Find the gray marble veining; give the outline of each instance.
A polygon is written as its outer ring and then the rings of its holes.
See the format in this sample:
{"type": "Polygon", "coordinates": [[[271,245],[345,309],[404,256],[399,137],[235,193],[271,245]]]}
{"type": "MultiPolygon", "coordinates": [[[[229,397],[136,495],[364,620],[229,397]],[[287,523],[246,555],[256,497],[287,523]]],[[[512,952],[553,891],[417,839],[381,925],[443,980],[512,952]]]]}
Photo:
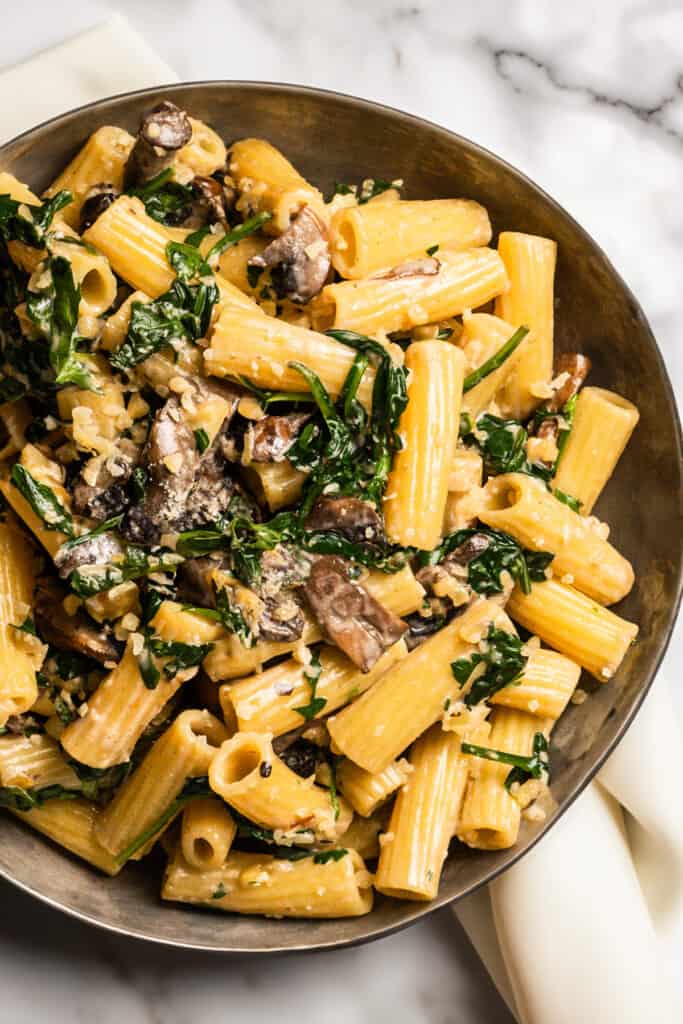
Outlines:
{"type": "MultiPolygon", "coordinates": [[[[568,6],[533,0],[426,0],[412,3],[387,0],[125,0],[119,2],[38,0],[14,9],[0,36],[0,65],[12,63],[121,11],[183,79],[236,78],[298,82],[365,96],[427,117],[482,143],[527,173],[564,205],[597,239],[640,299],[658,337],[678,395],[683,394],[682,322],[680,273],[683,244],[683,5],[677,0],[576,0],[568,6]]],[[[239,1019],[247,1024],[276,1017],[281,1024],[371,1024],[390,1015],[399,1024],[510,1024],[511,1020],[450,912],[441,912],[413,928],[368,947],[300,958],[228,962],[209,956],[154,948],[97,932],[44,907],[0,883],[0,1023],[179,1024],[239,1019]]],[[[683,657],[683,631],[679,627],[663,671],[676,682],[683,657]]],[[[674,694],[683,714],[683,695],[674,694]]]]}

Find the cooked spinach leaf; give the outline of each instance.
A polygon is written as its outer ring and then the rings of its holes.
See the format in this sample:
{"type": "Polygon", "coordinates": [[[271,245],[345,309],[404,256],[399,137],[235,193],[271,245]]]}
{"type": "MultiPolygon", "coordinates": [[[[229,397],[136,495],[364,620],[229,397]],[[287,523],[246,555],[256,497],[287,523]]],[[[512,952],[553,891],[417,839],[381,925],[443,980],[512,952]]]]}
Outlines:
{"type": "Polygon", "coordinates": [[[74,525],[70,513],[64,508],[51,488],[35,479],[24,466],[17,463],[12,467],[11,476],[11,482],[19,491],[48,530],[61,532],[72,538],[74,534],[74,525]]]}
{"type": "Polygon", "coordinates": [[[207,333],[212,311],[219,296],[218,290],[214,283],[191,285],[176,279],[170,289],[163,295],[151,303],[145,304],[137,302],[133,303],[127,337],[117,351],[110,356],[111,365],[118,370],[126,370],[135,366],[173,341],[195,341],[207,333]]]}
{"type": "Polygon", "coordinates": [[[210,445],[209,437],[205,429],[199,428],[194,431],[195,442],[199,454],[203,454],[207,450],[210,445]]]}
{"type": "Polygon", "coordinates": [[[152,636],[148,630],[144,635],[143,649],[138,658],[141,676],[147,689],[155,689],[159,682],[162,674],[168,679],[173,679],[179,671],[198,666],[213,648],[213,643],[201,644],[189,644],[177,641],[168,641],[152,636]],[[167,659],[160,669],[155,662],[156,658],[167,659]]]}
{"type": "Polygon", "coordinates": [[[483,651],[476,651],[468,658],[462,657],[451,663],[452,673],[461,687],[465,685],[475,668],[482,664],[485,668],[484,673],[476,678],[465,698],[465,704],[469,707],[488,700],[503,688],[517,682],[520,678],[528,660],[522,651],[523,643],[517,636],[497,628],[492,623],[488,630],[483,651]]]}
{"type": "Polygon", "coordinates": [[[153,573],[174,573],[184,559],[181,555],[168,551],[162,551],[157,555],[149,554],[141,547],[134,545],[128,545],[120,562],[101,565],[86,565],[74,570],[69,576],[69,586],[78,596],[85,598],[112,588],[126,581],[140,578],[153,573]]]}
{"type": "Polygon", "coordinates": [[[499,369],[514,352],[529,333],[529,328],[521,325],[513,334],[505,344],[493,355],[480,366],[466,377],[463,384],[463,392],[465,393],[472,389],[490,374],[499,369]]]}
{"type": "Polygon", "coordinates": [[[310,688],[310,699],[307,705],[297,707],[292,709],[298,713],[307,721],[314,719],[323,709],[327,703],[327,699],[316,696],[317,687],[320,679],[322,669],[318,652],[317,651],[312,654],[311,660],[307,666],[303,669],[303,674],[310,688]]]}
{"type": "Polygon", "coordinates": [[[549,552],[534,552],[524,549],[511,535],[486,527],[461,529],[447,536],[439,546],[430,552],[419,552],[416,558],[419,566],[436,565],[472,537],[485,536],[489,545],[467,563],[467,582],[478,594],[489,595],[503,592],[502,573],[507,570],[525,594],[531,593],[531,582],[541,582],[546,579],[545,570],[555,556],[549,552]]]}
{"type": "Polygon", "coordinates": [[[582,503],[577,499],[571,495],[567,494],[558,488],[553,488],[552,492],[559,501],[569,507],[575,512],[579,513],[581,508],[582,503]]]}
{"type": "Polygon", "coordinates": [[[46,234],[56,213],[74,200],[72,194],[66,190],[62,190],[39,205],[24,203],[15,200],[8,194],[0,195],[0,238],[5,242],[18,241],[35,248],[44,248],[46,234]]]}
{"type": "Polygon", "coordinates": [[[178,796],[173,800],[162,814],[147,828],[134,839],[116,858],[117,864],[123,864],[128,860],[140,849],[163,829],[189,801],[198,796],[209,796],[213,795],[206,776],[189,778],[178,796]]]}
{"type": "Polygon", "coordinates": [[[157,221],[166,225],[176,225],[182,222],[189,215],[194,194],[191,188],[174,180],[174,171],[172,167],[168,167],[141,187],[129,190],[128,194],[139,198],[144,204],[147,215],[157,221]]]}
{"type": "Polygon", "coordinates": [[[26,302],[28,315],[48,341],[50,362],[58,385],[75,384],[82,388],[92,389],[93,385],[87,368],[77,356],[77,347],[80,340],[77,331],[80,297],[80,287],[75,283],[70,262],[62,256],[49,256],[45,264],[46,272],[50,275],[46,286],[35,291],[27,291],[26,302]]]}
{"type": "Polygon", "coordinates": [[[463,753],[501,763],[513,766],[513,770],[506,777],[505,786],[508,790],[516,782],[522,784],[532,778],[547,782],[549,778],[548,743],[542,732],[538,732],[534,735],[531,755],[527,757],[469,743],[463,742],[461,748],[463,753]]]}
{"type": "Polygon", "coordinates": [[[14,810],[25,812],[44,805],[47,801],[55,799],[64,800],[75,799],[81,795],[81,790],[69,789],[57,784],[35,789],[27,789],[12,786],[6,787],[0,787],[0,807],[5,807],[14,810]]]}

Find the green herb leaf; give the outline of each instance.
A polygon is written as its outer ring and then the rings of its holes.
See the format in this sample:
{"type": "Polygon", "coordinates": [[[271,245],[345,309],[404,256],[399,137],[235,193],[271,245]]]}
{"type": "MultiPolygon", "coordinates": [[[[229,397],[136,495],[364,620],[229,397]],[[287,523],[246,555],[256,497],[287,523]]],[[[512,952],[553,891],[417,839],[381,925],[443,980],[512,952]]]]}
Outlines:
{"type": "Polygon", "coordinates": [[[213,643],[201,644],[189,644],[176,641],[167,641],[145,634],[145,640],[142,653],[138,656],[138,663],[143,681],[148,689],[155,689],[159,682],[162,674],[169,679],[173,679],[179,671],[198,666],[213,648],[213,643]],[[163,658],[167,659],[160,670],[154,662],[154,658],[163,658]]]}
{"type": "Polygon", "coordinates": [[[46,234],[55,214],[61,209],[73,201],[72,193],[62,190],[38,206],[17,201],[8,194],[0,195],[0,237],[6,243],[10,241],[19,241],[35,248],[44,248],[46,234]],[[29,214],[19,213],[20,209],[25,209],[29,214]]]}
{"type": "Polygon", "coordinates": [[[482,652],[474,652],[470,658],[460,658],[450,664],[454,677],[461,687],[466,684],[475,668],[480,665],[485,665],[485,672],[475,680],[465,698],[466,707],[471,707],[483,701],[487,701],[500,690],[519,681],[528,660],[522,652],[523,643],[517,636],[497,628],[491,623],[486,636],[486,650],[482,652]]]}
{"type": "Polygon", "coordinates": [[[217,241],[206,254],[206,261],[209,263],[216,259],[225,251],[229,248],[235,245],[244,238],[254,233],[258,230],[265,224],[272,219],[272,213],[265,211],[252,216],[248,219],[228,232],[217,241]]]}
{"type": "Polygon", "coordinates": [[[19,491],[31,507],[33,511],[43,522],[47,530],[61,532],[70,537],[74,537],[74,525],[71,515],[62,505],[52,490],[46,485],[39,482],[21,464],[17,463],[12,467],[11,476],[11,482],[19,491]]]}
{"type": "Polygon", "coordinates": [[[472,537],[485,536],[489,545],[467,563],[467,582],[477,593],[489,596],[503,591],[502,573],[507,570],[525,594],[530,593],[531,583],[545,580],[545,570],[555,556],[549,552],[532,552],[522,548],[516,540],[508,534],[486,527],[479,527],[460,530],[448,535],[439,546],[430,552],[419,552],[416,558],[418,566],[436,565],[472,537]]]}
{"type": "Polygon", "coordinates": [[[46,262],[46,269],[49,273],[49,284],[35,292],[27,291],[26,303],[28,314],[49,343],[49,359],[56,376],[56,384],[63,385],[71,383],[85,389],[92,389],[91,377],[86,367],[77,357],[77,347],[79,340],[77,333],[80,297],[80,289],[75,283],[70,262],[62,256],[50,256],[46,262]]]}
{"type": "Polygon", "coordinates": [[[548,743],[542,732],[536,732],[533,739],[532,754],[528,757],[468,743],[463,742],[461,748],[463,753],[500,763],[511,765],[514,770],[509,773],[505,781],[505,786],[508,790],[514,782],[522,783],[531,778],[538,779],[547,782],[549,778],[548,751],[548,743]]]}
{"type": "Polygon", "coordinates": [[[209,436],[204,428],[199,428],[193,431],[197,449],[200,455],[204,453],[209,448],[210,444],[209,436]]]}
{"type": "Polygon", "coordinates": [[[315,400],[310,392],[274,391],[266,390],[259,388],[255,385],[247,378],[241,375],[236,378],[237,382],[252,393],[265,411],[269,408],[270,405],[286,402],[296,402],[313,403],[315,400]]]}
{"type": "Polygon", "coordinates": [[[41,806],[48,801],[55,799],[65,800],[74,799],[80,796],[80,790],[67,789],[58,784],[36,789],[24,789],[20,787],[0,787],[0,806],[19,811],[26,812],[41,806]]]}
{"type": "Polygon", "coordinates": [[[118,350],[110,356],[110,364],[117,370],[126,370],[135,366],[173,341],[195,341],[206,334],[210,321],[212,310],[219,297],[218,288],[213,284],[190,285],[177,279],[168,291],[154,302],[145,304],[137,302],[133,303],[127,337],[118,350]]]}
{"type": "Polygon", "coordinates": [[[381,179],[367,179],[363,183],[358,200],[358,205],[363,205],[387,190],[400,188],[395,182],[388,181],[381,179]]]}
{"type": "Polygon", "coordinates": [[[128,194],[141,199],[144,204],[147,215],[158,222],[168,225],[174,225],[179,223],[189,215],[194,194],[191,188],[173,180],[175,171],[172,167],[168,167],[141,187],[129,190],[128,194]]]}
{"type": "Polygon", "coordinates": [[[574,497],[564,492],[558,488],[553,488],[552,492],[559,501],[571,508],[574,512],[579,513],[581,508],[582,503],[574,497]]]}
{"type": "Polygon", "coordinates": [[[348,854],[348,850],[343,848],[335,848],[330,850],[320,851],[314,854],[313,858],[314,864],[325,864],[329,862],[336,862],[340,860],[348,854]]]}
{"type": "Polygon", "coordinates": [[[426,251],[427,256],[430,257],[434,256],[439,249],[439,245],[435,244],[427,248],[426,251]]]}
{"type": "Polygon", "coordinates": [[[86,565],[76,569],[69,575],[69,586],[79,597],[86,598],[112,588],[124,582],[157,573],[174,573],[184,560],[181,555],[168,551],[163,551],[156,555],[149,554],[141,547],[134,545],[128,545],[122,560],[116,563],[86,565]]]}
{"type": "Polygon", "coordinates": [[[227,894],[223,882],[220,882],[218,886],[211,896],[211,900],[216,900],[221,899],[227,894]]]}
{"type": "Polygon", "coordinates": [[[489,375],[501,367],[514,352],[529,333],[529,328],[521,325],[513,334],[505,344],[493,355],[480,366],[466,377],[463,384],[463,393],[470,391],[489,375]]]}
{"type": "Polygon", "coordinates": [[[201,278],[212,274],[211,269],[198,249],[186,243],[171,241],[166,245],[166,256],[169,263],[181,281],[188,282],[195,278],[201,278]]]}
{"type": "Polygon", "coordinates": [[[209,796],[213,795],[206,776],[189,778],[186,782],[180,794],[153,823],[136,837],[116,858],[117,864],[123,864],[152,839],[160,833],[163,829],[188,802],[198,796],[209,796]]]}
{"type": "Polygon", "coordinates": [[[12,624],[12,628],[13,628],[20,632],[23,632],[29,635],[37,636],[37,633],[34,621],[30,616],[27,616],[20,625],[16,625],[12,624]]]}
{"type": "Polygon", "coordinates": [[[317,687],[320,679],[322,669],[318,652],[317,651],[312,654],[311,660],[308,665],[304,668],[303,674],[310,687],[310,699],[307,705],[296,707],[293,710],[300,714],[306,721],[310,721],[320,714],[327,703],[326,698],[321,698],[316,696],[317,687]]]}

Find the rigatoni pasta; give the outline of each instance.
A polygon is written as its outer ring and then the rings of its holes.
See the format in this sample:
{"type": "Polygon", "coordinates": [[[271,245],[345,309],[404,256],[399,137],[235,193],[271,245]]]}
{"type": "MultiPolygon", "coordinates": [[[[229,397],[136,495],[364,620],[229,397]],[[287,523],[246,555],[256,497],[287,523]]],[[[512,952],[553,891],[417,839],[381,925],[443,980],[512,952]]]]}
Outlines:
{"type": "Polygon", "coordinates": [[[302,918],[354,916],[371,912],[374,888],[389,898],[434,900],[452,841],[495,852],[515,844],[525,818],[538,822],[551,802],[551,732],[587,671],[606,685],[628,659],[638,626],[605,606],[622,600],[634,583],[633,569],[591,513],[639,418],[628,398],[585,384],[591,361],[581,353],[554,352],[555,240],[503,229],[471,196],[403,200],[401,179],[338,183],[329,197],[267,139],[231,139],[167,100],[145,113],[135,136],[111,124],[98,127],[40,199],[13,175],[0,171],[0,243],[4,278],[0,364],[0,490],[7,504],[0,528],[0,806],[110,876],[158,846],[168,858],[162,899],[236,913],[302,918]]]}

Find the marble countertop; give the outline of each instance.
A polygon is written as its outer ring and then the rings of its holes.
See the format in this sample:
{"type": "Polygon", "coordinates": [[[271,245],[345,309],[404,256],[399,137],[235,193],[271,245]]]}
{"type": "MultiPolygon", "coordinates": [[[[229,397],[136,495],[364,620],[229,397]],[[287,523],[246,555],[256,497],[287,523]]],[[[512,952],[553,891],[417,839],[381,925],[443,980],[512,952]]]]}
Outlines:
{"type": "MultiPolygon", "coordinates": [[[[566,6],[536,0],[481,0],[476,4],[422,0],[288,0],[120,0],[116,2],[37,0],[14,6],[0,36],[0,66],[12,64],[101,21],[115,11],[121,12],[183,79],[258,78],[326,87],[388,103],[438,122],[486,146],[523,170],[563,204],[600,243],[641,301],[663,351],[679,400],[683,394],[683,315],[680,302],[683,211],[680,196],[683,143],[683,6],[675,0],[577,0],[566,6]]],[[[219,957],[162,949],[92,929],[42,906],[5,883],[0,883],[0,1023],[113,1024],[200,1024],[238,1018],[246,1024],[276,1016],[279,1024],[298,1024],[313,1017],[322,1024],[371,1024],[391,1010],[399,1024],[507,1024],[512,1021],[450,911],[441,911],[408,930],[367,947],[305,957],[227,962],[219,957]]],[[[683,659],[683,629],[678,628],[662,671],[673,682],[683,659]]],[[[683,717],[683,692],[673,695],[683,717]]]]}

